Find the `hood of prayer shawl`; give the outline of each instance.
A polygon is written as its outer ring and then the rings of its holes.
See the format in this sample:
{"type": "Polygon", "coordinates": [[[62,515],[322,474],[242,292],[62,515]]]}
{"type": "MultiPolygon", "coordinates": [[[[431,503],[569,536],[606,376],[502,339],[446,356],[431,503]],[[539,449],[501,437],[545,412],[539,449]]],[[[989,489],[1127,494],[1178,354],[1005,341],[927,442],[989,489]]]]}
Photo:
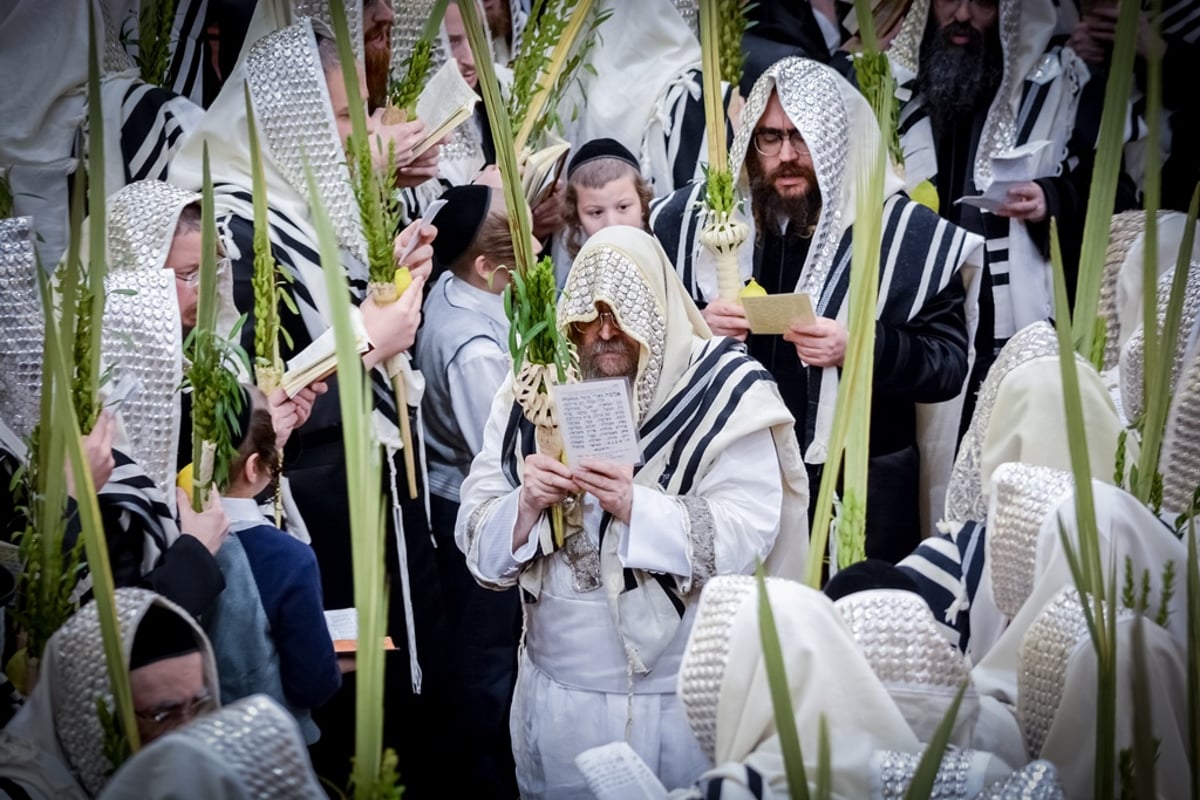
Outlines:
{"type": "Polygon", "coordinates": [[[641,345],[633,389],[636,413],[639,423],[653,414],[674,391],[679,380],[687,370],[695,338],[710,339],[712,333],[678,277],[664,251],[653,237],[634,227],[616,226],[602,230],[587,241],[578,254],[569,273],[558,308],[557,320],[560,331],[568,336],[570,324],[587,322],[598,318],[597,302],[606,303],[612,310],[618,326],[641,345]]]}
{"type": "Polygon", "coordinates": [[[45,330],[34,248],[34,235],[30,216],[0,220],[0,308],[4,308],[4,323],[0,340],[0,418],[24,442],[31,435],[39,419],[45,330]]]}
{"type": "MultiPolygon", "coordinates": [[[[338,134],[325,75],[320,64],[313,24],[307,18],[269,34],[254,43],[227,81],[200,125],[190,134],[170,168],[170,182],[198,192],[202,184],[202,148],[207,142],[214,186],[218,186],[218,212],[228,209],[219,184],[229,184],[248,193],[253,187],[249,135],[243,86],[249,87],[263,159],[269,206],[309,233],[309,240],[315,243],[305,171],[306,158],[340,245],[361,264],[366,265],[366,244],[341,140],[338,134]]],[[[310,289],[324,286],[322,279],[306,282],[310,289]]]]}
{"type": "MultiPolygon", "coordinates": [[[[866,765],[877,750],[918,752],[921,746],[883,685],[879,681],[831,601],[818,591],[788,580],[768,578],[766,584],[787,674],[788,689],[799,731],[815,731],[822,715],[828,722],[834,797],[857,798],[869,796],[866,765]]],[[[756,770],[766,785],[781,785],[783,760],[763,655],[758,619],[759,591],[753,576],[716,576],[704,588],[678,676],[678,694],[696,738],[717,769],[736,761],[756,770]]],[[[804,742],[805,767],[812,775],[817,767],[817,748],[804,742]]]]}
{"type": "MultiPolygon", "coordinates": [[[[900,23],[900,29],[887,48],[886,53],[893,66],[893,73],[897,72],[897,67],[901,68],[911,76],[915,76],[919,67],[919,54],[929,15],[930,0],[913,0],[900,23]]],[[[855,12],[851,11],[848,17],[853,17],[855,12]]],[[[898,75],[897,82],[903,82],[898,75]]]]}
{"type": "MultiPolygon", "coordinates": [[[[830,67],[808,59],[789,57],[770,66],[756,82],[746,102],[731,150],[730,164],[740,195],[749,203],[749,177],[745,162],[756,129],[772,92],[777,92],[784,111],[805,140],[823,200],[822,206],[797,291],[804,292],[815,298],[820,296],[844,231],[854,223],[857,187],[863,185],[872,163],[860,154],[876,152],[881,145],[880,130],[873,112],[860,92],[830,67]]],[[[903,189],[903,180],[890,167],[885,177],[884,198],[890,197],[903,189]]]]}
{"type": "MultiPolygon", "coordinates": [[[[104,732],[97,714],[97,699],[113,704],[96,602],[92,601],[77,612],[49,639],[42,659],[37,687],[5,731],[10,737],[30,743],[68,767],[90,796],[96,796],[107,782],[110,765],[104,751],[104,732]]],[[[205,685],[219,703],[219,692],[215,659],[207,637],[188,613],[163,597],[143,589],[121,588],[114,595],[124,663],[128,665],[135,635],[149,608],[156,605],[179,616],[193,632],[204,663],[205,685]]]]}
{"type": "MultiPolygon", "coordinates": [[[[961,442],[946,488],[944,518],[948,523],[986,520],[995,469],[1006,460],[1069,469],[1057,335],[1049,324],[1040,321],[1017,332],[1002,349],[981,385],[975,410],[961,442]]],[[[1102,378],[1083,357],[1075,353],[1085,417],[1089,456],[1094,475],[1111,475],[1119,433],[1124,427],[1102,378]]],[[[1131,448],[1126,458],[1136,458],[1131,448]]]]}
{"type": "Polygon", "coordinates": [[[326,796],[313,772],[308,754],[294,717],[285,709],[266,695],[258,694],[240,700],[202,717],[150,744],[116,774],[106,790],[116,797],[137,797],[166,774],[185,777],[193,797],[214,797],[227,795],[232,785],[241,787],[247,797],[285,797],[297,800],[323,800],[326,796]]]}
{"type": "MultiPolygon", "coordinates": [[[[250,49],[262,38],[272,33],[295,24],[306,17],[316,26],[324,26],[324,32],[332,38],[333,21],[329,0],[259,0],[255,7],[237,60],[239,64],[245,59],[250,49]]],[[[362,10],[363,0],[350,0],[343,3],[355,59],[361,61],[363,57],[364,36],[362,10]]]]}
{"type": "Polygon", "coordinates": [[[1163,509],[1169,513],[1183,513],[1190,507],[1195,489],[1200,482],[1200,328],[1194,323],[1188,337],[1188,345],[1169,408],[1158,468],[1163,477],[1163,509]]]}
{"type": "Polygon", "coordinates": [[[165,265],[182,208],[201,199],[199,195],[159,181],[144,181],[131,184],[109,198],[107,227],[108,261],[101,358],[103,367],[112,371],[110,385],[115,387],[127,381],[139,381],[142,390],[122,404],[120,416],[129,442],[122,447],[141,466],[174,508],[174,481],[180,423],[178,388],[182,378],[181,322],[176,294],[174,272],[165,265]]]}

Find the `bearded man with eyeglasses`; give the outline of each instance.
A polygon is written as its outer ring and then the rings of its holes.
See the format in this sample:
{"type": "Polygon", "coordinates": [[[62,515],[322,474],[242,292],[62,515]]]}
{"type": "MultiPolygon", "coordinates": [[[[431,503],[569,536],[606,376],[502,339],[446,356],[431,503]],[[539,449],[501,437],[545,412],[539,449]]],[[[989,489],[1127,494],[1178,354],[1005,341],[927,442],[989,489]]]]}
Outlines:
{"type": "MultiPolygon", "coordinates": [[[[831,68],[809,60],[788,57],[769,68],[754,86],[735,137],[730,160],[742,204],[740,215],[753,231],[739,254],[743,278],[754,277],[769,294],[807,293],[817,319],[793,323],[783,335],[752,334],[742,304],[718,298],[714,262],[695,238],[704,221],[698,218],[704,184],[686,186],[653,207],[651,225],[714,332],[745,341],[751,354],[771,371],[796,422],[795,430],[813,486],[820,481],[848,339],[849,276],[858,186],[881,136],[877,122],[863,96],[831,68]]],[[[965,301],[970,277],[981,258],[979,239],[904,196],[901,179],[891,170],[886,176],[872,406],[866,556],[895,562],[912,551],[922,536],[919,511],[921,459],[917,441],[917,404],[943,402],[959,396],[968,370],[965,301]]]]}

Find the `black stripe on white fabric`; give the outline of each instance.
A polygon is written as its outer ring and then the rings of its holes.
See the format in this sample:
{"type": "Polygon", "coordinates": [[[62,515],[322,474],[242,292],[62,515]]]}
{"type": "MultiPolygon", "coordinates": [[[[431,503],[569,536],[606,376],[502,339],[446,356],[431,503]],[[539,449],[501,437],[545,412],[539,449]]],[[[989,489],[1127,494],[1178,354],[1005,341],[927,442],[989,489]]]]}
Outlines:
{"type": "Polygon", "coordinates": [[[516,489],[522,484],[517,469],[517,460],[518,444],[523,458],[533,453],[536,447],[534,426],[525,417],[520,405],[514,401],[503,435],[501,451],[504,455],[502,459],[502,471],[512,488],[516,489]]]}
{"type": "Polygon", "coordinates": [[[1021,108],[1018,115],[1019,131],[1017,141],[1027,141],[1032,134],[1034,127],[1047,100],[1053,81],[1049,81],[1040,85],[1027,83],[1021,108]]]}
{"type": "Polygon", "coordinates": [[[199,105],[203,102],[202,64],[208,53],[205,28],[208,0],[179,0],[172,30],[174,49],[168,73],[168,80],[173,91],[190,99],[199,105]]]}
{"type": "Polygon", "coordinates": [[[690,430],[686,440],[692,451],[677,488],[674,493],[684,495],[691,490],[702,461],[707,452],[712,441],[740,405],[741,399],[751,386],[763,380],[771,380],[770,374],[760,367],[756,368],[749,366],[757,363],[748,360],[739,366],[750,369],[730,391],[722,386],[722,391],[728,391],[729,395],[724,406],[716,417],[708,420],[708,431],[697,443],[693,444],[695,429],[690,430]]]}

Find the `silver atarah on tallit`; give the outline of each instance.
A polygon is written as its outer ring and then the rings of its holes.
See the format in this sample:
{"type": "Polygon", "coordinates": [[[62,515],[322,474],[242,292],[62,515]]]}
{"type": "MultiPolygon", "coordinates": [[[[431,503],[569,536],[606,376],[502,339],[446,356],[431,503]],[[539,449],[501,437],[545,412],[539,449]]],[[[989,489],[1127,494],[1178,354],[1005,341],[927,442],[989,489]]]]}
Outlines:
{"type": "MultiPolygon", "coordinates": [[[[343,4],[347,20],[347,25],[355,57],[360,62],[364,56],[363,0],[347,0],[343,4]]],[[[291,0],[294,18],[306,17],[320,21],[330,32],[334,30],[332,11],[329,0],[291,0]]]]}
{"type": "MultiPolygon", "coordinates": [[[[1145,412],[1144,397],[1145,332],[1143,322],[1124,343],[1119,360],[1120,368],[1122,406],[1129,420],[1137,420],[1145,412]]],[[[1171,377],[1168,391],[1174,393],[1183,365],[1184,355],[1200,316],[1200,262],[1193,261],[1190,266],[1185,285],[1179,333],[1174,343],[1159,343],[1159,347],[1169,347],[1173,353],[1171,364],[1171,377]]],[[[1157,318],[1158,330],[1163,330],[1176,269],[1172,267],[1159,278],[1157,285],[1157,318]]]]}
{"type": "MultiPolygon", "coordinates": [[[[918,767],[920,754],[886,751],[872,758],[876,771],[880,797],[886,800],[904,797],[918,767]]],[[[929,797],[940,798],[967,798],[971,768],[976,756],[976,750],[949,750],[942,757],[929,797]]]]}
{"type": "Polygon", "coordinates": [[[748,182],[745,161],[754,131],[764,112],[771,93],[777,90],[784,110],[808,146],[823,202],[810,247],[810,253],[797,290],[816,298],[820,298],[840,240],[842,199],[849,190],[846,179],[850,139],[849,114],[839,86],[840,76],[828,67],[810,60],[792,57],[784,59],[771,66],[756,82],[745,104],[740,125],[731,148],[730,168],[744,195],[748,182]]]}
{"type": "Polygon", "coordinates": [[[1046,760],[1034,760],[1011,775],[992,784],[977,796],[976,800],[1063,800],[1064,793],[1054,765],[1046,760]]]}
{"type": "MultiPolygon", "coordinates": [[[[1142,209],[1113,215],[1100,290],[1097,315],[1105,324],[1105,345],[1103,369],[1107,370],[1117,365],[1120,353],[1120,320],[1118,316],[1118,285],[1122,269],[1130,248],[1145,230],[1146,214],[1142,209]]],[[[1160,224],[1164,216],[1160,213],[1160,224]]]]}
{"type": "Polygon", "coordinates": [[[990,107],[980,135],[980,143],[974,169],[976,186],[990,186],[992,175],[992,157],[1012,147],[1016,140],[1016,111],[1014,107],[1014,97],[1021,89],[1025,76],[1016,74],[1020,32],[1021,0],[1002,0],[999,4],[999,34],[1003,53],[1004,71],[1000,86],[990,107]]]}
{"type": "Polygon", "coordinates": [[[4,320],[0,335],[0,419],[23,440],[28,440],[39,420],[42,377],[42,366],[45,330],[31,217],[17,217],[0,220],[0,308],[4,309],[4,320]]]}
{"type": "Polygon", "coordinates": [[[1071,473],[1049,467],[1007,462],[999,466],[993,474],[994,510],[988,521],[985,564],[991,576],[994,598],[998,609],[1009,618],[1015,617],[1031,594],[1034,586],[1038,540],[1044,520],[1074,493],[1074,480],[1071,473]]]}
{"type": "MultiPolygon", "coordinates": [[[[1068,661],[1078,646],[1091,647],[1089,633],[1077,590],[1073,587],[1064,587],[1048,602],[1025,633],[1021,644],[1018,677],[1017,715],[1028,754],[1035,759],[1039,757],[1052,724],[1059,710],[1063,698],[1068,661]]],[[[1118,614],[1118,620],[1131,616],[1134,612],[1123,608],[1118,614]]]]}
{"type": "Polygon", "coordinates": [[[919,693],[923,710],[940,699],[943,709],[949,708],[960,686],[970,678],[970,669],[962,653],[941,633],[927,604],[916,593],[897,591],[863,591],[841,598],[834,603],[878,679],[894,697],[920,740],[927,741],[935,731],[921,729],[930,715],[923,713],[920,719],[909,713],[909,707],[903,695],[908,691],[919,693]]]}
{"type": "Polygon", "coordinates": [[[918,73],[920,47],[925,31],[929,13],[929,0],[913,0],[901,23],[901,28],[886,51],[889,59],[914,74],[918,73]]]}
{"type": "Polygon", "coordinates": [[[141,387],[123,403],[120,412],[129,440],[129,453],[167,498],[172,502],[180,425],[178,389],[182,379],[182,328],[175,286],[176,275],[165,265],[182,208],[199,201],[201,196],[161,181],[139,181],[123,188],[108,200],[108,262],[101,356],[103,368],[111,371],[110,384],[115,387],[126,381],[136,381],[141,387]]]}
{"type": "Polygon", "coordinates": [[[327,85],[321,66],[311,22],[305,19],[265,36],[252,46],[246,58],[246,73],[254,109],[269,157],[295,191],[308,198],[309,190],[305,172],[306,158],[340,244],[361,263],[367,263],[366,246],[358,205],[354,197],[341,140],[338,136],[327,85]]]}
{"type": "Polygon", "coordinates": [[[1019,331],[1007,342],[990,369],[980,388],[976,405],[970,424],[961,442],[947,487],[944,518],[948,522],[985,521],[988,513],[988,496],[982,484],[982,449],[1000,387],[1004,379],[1016,368],[1037,358],[1057,355],[1059,351],[1056,333],[1050,325],[1039,321],[1019,331]]]}
{"type": "Polygon", "coordinates": [[[638,421],[642,420],[651,406],[660,379],[665,351],[666,322],[664,312],[630,255],[613,246],[596,247],[582,256],[572,267],[557,310],[557,325],[564,332],[571,323],[591,321],[597,317],[596,302],[603,302],[609,305],[621,330],[638,341],[647,355],[644,365],[637,376],[634,391],[638,421]]]}
{"type": "Polygon", "coordinates": [[[734,620],[743,603],[756,595],[756,583],[753,577],[741,575],[721,575],[708,582],[700,598],[694,623],[679,671],[678,692],[691,728],[706,756],[712,761],[715,753],[720,689],[730,653],[730,640],[734,620]]]}
{"type": "Polygon", "coordinates": [[[197,719],[174,734],[192,739],[219,758],[239,779],[248,797],[254,800],[270,800],[274,798],[292,798],[296,800],[320,800],[326,796],[319,790],[303,740],[294,717],[276,702],[261,693],[238,701],[197,719]]]}
{"type": "Polygon", "coordinates": [[[1190,508],[1196,488],[1200,483],[1200,340],[1193,339],[1172,395],[1159,460],[1159,471],[1163,479],[1163,510],[1175,514],[1183,513],[1190,508]]]}

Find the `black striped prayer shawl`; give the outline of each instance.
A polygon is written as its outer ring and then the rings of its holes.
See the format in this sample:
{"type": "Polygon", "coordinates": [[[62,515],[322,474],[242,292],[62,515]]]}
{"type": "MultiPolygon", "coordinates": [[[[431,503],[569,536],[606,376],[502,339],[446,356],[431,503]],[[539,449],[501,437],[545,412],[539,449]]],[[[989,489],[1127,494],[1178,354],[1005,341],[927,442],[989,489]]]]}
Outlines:
{"type": "MultiPolygon", "coordinates": [[[[599,530],[599,570],[619,632],[634,669],[640,673],[648,672],[660,652],[639,652],[631,642],[619,611],[639,596],[663,595],[681,620],[689,598],[695,596],[716,571],[714,521],[705,498],[690,493],[722,450],[736,439],[756,430],[790,424],[790,416],[769,416],[762,391],[771,391],[782,411],[771,375],[756,361],[747,355],[742,344],[721,336],[710,340],[696,340],[688,368],[667,401],[639,426],[644,463],[635,468],[634,482],[680,499],[689,520],[689,558],[693,574],[687,579],[622,567],[617,552],[617,537],[607,535],[613,517],[605,512],[599,530]],[[739,425],[729,425],[736,416],[739,425]]],[[[502,472],[514,490],[521,485],[523,458],[535,451],[534,430],[514,401],[502,438],[502,472]]],[[[531,565],[520,577],[526,602],[535,602],[542,558],[548,555],[539,544],[531,565]]],[[[568,561],[595,559],[595,552],[579,552],[590,545],[584,532],[568,539],[563,552],[568,561]]],[[[656,605],[652,602],[638,603],[642,608],[656,605]]],[[[663,647],[671,640],[665,636],[660,642],[663,647]]]]}
{"type": "MultiPolygon", "coordinates": [[[[969,233],[934,214],[931,210],[899,193],[887,199],[884,206],[877,320],[893,325],[903,325],[916,316],[925,305],[947,286],[975,249],[969,233]]],[[[704,224],[699,199],[704,197],[705,183],[696,182],[657,202],[651,212],[651,226],[693,299],[701,303],[705,301],[696,270],[712,269],[711,262],[700,263],[701,246],[697,237],[704,224]]],[[[833,261],[820,296],[811,298],[816,315],[846,320],[845,302],[849,289],[853,226],[842,231],[833,261]]],[[[827,380],[838,381],[837,369],[808,369],[808,410],[801,449],[809,463],[824,463],[823,447],[810,454],[809,449],[815,440],[819,441],[818,418],[832,420],[832,400],[836,398],[836,387],[823,398],[822,387],[827,380]]]]}

